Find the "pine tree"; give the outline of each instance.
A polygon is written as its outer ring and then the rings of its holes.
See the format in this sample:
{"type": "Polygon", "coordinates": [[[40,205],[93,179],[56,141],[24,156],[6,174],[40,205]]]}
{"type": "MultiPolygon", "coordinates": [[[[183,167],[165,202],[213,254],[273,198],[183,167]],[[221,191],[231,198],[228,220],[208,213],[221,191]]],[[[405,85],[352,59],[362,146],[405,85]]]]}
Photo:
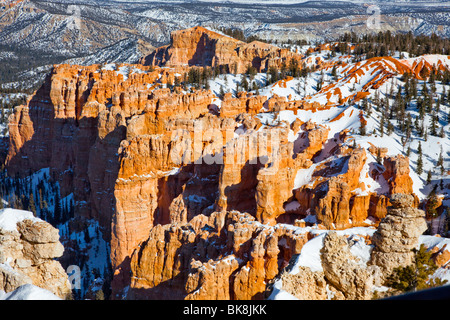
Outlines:
{"type": "Polygon", "coordinates": [[[421,142],[419,140],[418,151],[417,149],[418,153],[417,165],[416,168],[417,174],[421,175],[423,172],[423,162],[422,155],[423,157],[422,150],[421,142]]]}
{"type": "Polygon", "coordinates": [[[427,185],[431,183],[432,175],[432,174],[431,170],[428,170],[427,173],[427,177],[426,181],[427,185]]]}
{"type": "Polygon", "coordinates": [[[445,138],[445,135],[444,126],[441,126],[441,129],[439,133],[439,137],[441,138],[445,138]]]}
{"type": "Polygon", "coordinates": [[[390,122],[392,121],[387,121],[388,125],[387,123],[387,133],[389,136],[393,133],[394,129],[394,127],[392,123],[390,122]]]}
{"type": "Polygon", "coordinates": [[[430,193],[427,198],[426,203],[426,212],[427,218],[432,219],[437,217],[438,215],[437,208],[439,204],[438,199],[436,193],[437,185],[435,185],[430,193]]]}
{"type": "Polygon", "coordinates": [[[33,192],[30,192],[29,198],[28,209],[28,210],[32,212],[35,217],[36,215],[36,206],[35,204],[33,192]]]}
{"type": "Polygon", "coordinates": [[[44,200],[42,196],[42,189],[43,188],[39,187],[39,207],[41,211],[43,208],[43,200],[44,200]]]}
{"type": "Polygon", "coordinates": [[[249,84],[247,80],[247,76],[244,74],[243,73],[241,80],[240,85],[243,89],[244,91],[248,91],[249,89],[249,84]]]}
{"type": "Polygon", "coordinates": [[[433,112],[431,115],[430,132],[431,135],[436,136],[437,136],[437,115],[433,112]]]}
{"type": "Polygon", "coordinates": [[[441,175],[445,174],[444,173],[444,167],[443,150],[441,145],[441,149],[437,162],[437,166],[440,167],[441,175]]]}
{"type": "Polygon", "coordinates": [[[62,222],[62,210],[60,197],[59,193],[59,189],[56,193],[54,201],[54,213],[53,217],[56,224],[58,224],[62,222]]]}
{"type": "Polygon", "coordinates": [[[386,285],[402,293],[425,289],[442,285],[446,283],[446,280],[434,279],[435,278],[430,279],[430,275],[434,273],[438,267],[434,262],[432,258],[432,253],[427,251],[427,248],[422,244],[419,249],[413,249],[414,255],[414,260],[413,264],[408,266],[395,268],[392,274],[387,279],[386,285]]]}
{"type": "Polygon", "coordinates": [[[333,80],[337,80],[337,74],[336,65],[333,65],[332,72],[331,70],[331,75],[333,79],[333,80]]]}
{"type": "Polygon", "coordinates": [[[385,116],[384,112],[382,112],[379,126],[380,134],[381,137],[383,137],[384,133],[385,116]]]}
{"type": "Polygon", "coordinates": [[[378,164],[382,164],[381,149],[382,148],[377,148],[376,160],[378,164]]]}
{"type": "Polygon", "coordinates": [[[444,214],[445,219],[444,220],[444,226],[443,235],[447,237],[448,237],[450,228],[450,209],[448,208],[446,208],[444,214]]]}
{"type": "Polygon", "coordinates": [[[278,71],[276,67],[272,66],[270,68],[269,66],[268,74],[267,78],[269,79],[269,83],[267,84],[271,84],[274,83],[278,81],[278,71]]]}
{"type": "Polygon", "coordinates": [[[361,136],[365,136],[366,134],[366,121],[360,121],[360,132],[359,132],[361,136]]]}

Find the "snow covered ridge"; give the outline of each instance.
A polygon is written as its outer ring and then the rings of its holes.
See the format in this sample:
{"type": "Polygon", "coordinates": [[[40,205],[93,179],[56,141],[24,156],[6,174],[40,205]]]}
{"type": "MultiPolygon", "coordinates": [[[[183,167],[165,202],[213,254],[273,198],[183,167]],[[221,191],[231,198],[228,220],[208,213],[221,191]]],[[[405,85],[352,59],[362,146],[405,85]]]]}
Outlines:
{"type": "MultiPolygon", "coordinates": [[[[329,140],[346,129],[351,133],[354,143],[368,150],[372,146],[386,148],[386,155],[408,154],[408,149],[417,151],[419,140],[426,154],[424,168],[434,168],[440,154],[446,154],[450,149],[448,134],[450,127],[447,120],[449,111],[449,101],[441,104],[439,115],[443,136],[429,136],[425,139],[414,134],[405,146],[403,133],[396,130],[386,136],[386,129],[381,132],[380,121],[383,112],[375,105],[376,101],[384,100],[391,105],[396,103],[394,97],[395,91],[403,88],[406,84],[402,78],[404,73],[418,74],[424,69],[430,72],[434,65],[437,71],[450,66],[450,57],[441,55],[428,55],[402,60],[398,60],[392,57],[370,59],[355,63],[349,63],[348,56],[339,56],[327,59],[328,51],[313,54],[312,59],[319,56],[323,61],[324,68],[310,74],[305,78],[292,78],[265,87],[268,77],[264,74],[257,74],[252,81],[259,86],[258,93],[268,98],[281,97],[294,104],[300,100],[329,106],[320,110],[281,110],[276,116],[271,111],[258,114],[264,128],[285,121],[291,126],[297,119],[304,123],[309,121],[330,127],[329,140]],[[369,106],[361,119],[362,100],[365,98],[368,102],[369,106]],[[365,122],[366,135],[360,132],[362,118],[365,122]],[[332,76],[333,66],[337,66],[336,76],[332,76]],[[318,83],[323,83],[323,89],[317,90],[318,83]],[[442,148],[442,153],[435,147],[442,148]]],[[[369,191],[377,191],[380,195],[387,192],[386,182],[381,175],[374,180],[369,173],[376,165],[375,154],[368,153],[369,158],[361,177],[369,191]]],[[[416,166],[419,155],[412,151],[409,155],[414,192],[423,200],[432,188],[424,182],[424,177],[417,173],[416,166]]],[[[241,75],[225,75],[208,82],[212,91],[217,94],[221,91],[236,93],[235,87],[242,79],[241,75]]],[[[314,168],[310,168],[307,175],[299,172],[297,187],[311,182],[309,176],[314,168]]],[[[435,94],[445,96],[450,88],[448,84],[437,82],[435,94]]],[[[414,119],[419,118],[416,99],[410,103],[407,113],[414,119]]],[[[425,86],[432,88],[425,80],[418,80],[417,88],[425,86]]],[[[291,141],[299,140],[302,132],[295,134],[292,130],[291,141]]],[[[426,126],[431,120],[431,115],[425,115],[423,122],[426,126]]],[[[328,157],[324,148],[320,158],[324,160],[328,157]]],[[[444,167],[448,166],[449,157],[444,157],[444,167]]],[[[399,119],[389,120],[394,125],[399,124],[399,119]]],[[[220,106],[222,102],[215,103],[220,106]]]]}

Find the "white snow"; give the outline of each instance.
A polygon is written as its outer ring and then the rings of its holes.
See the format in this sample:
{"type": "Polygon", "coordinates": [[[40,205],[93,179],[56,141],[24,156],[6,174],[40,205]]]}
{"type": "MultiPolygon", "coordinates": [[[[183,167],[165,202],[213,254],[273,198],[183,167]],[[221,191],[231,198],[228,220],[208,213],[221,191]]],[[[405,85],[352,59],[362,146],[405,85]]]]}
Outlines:
{"type": "Polygon", "coordinates": [[[297,172],[294,182],[294,190],[302,187],[310,183],[314,171],[318,164],[314,164],[309,167],[310,168],[304,169],[299,169],[297,172]]]}
{"type": "Polygon", "coordinates": [[[0,210],[0,229],[3,229],[7,231],[17,231],[17,223],[27,219],[35,222],[42,221],[41,219],[34,217],[33,213],[28,211],[27,211],[8,208],[0,210]]]}
{"type": "Polygon", "coordinates": [[[282,289],[282,281],[280,280],[274,283],[272,292],[270,296],[269,295],[268,300],[299,300],[294,296],[282,289]]]}
{"type": "Polygon", "coordinates": [[[323,240],[326,235],[326,232],[323,232],[317,236],[306,243],[303,247],[300,254],[297,259],[290,273],[295,274],[299,273],[299,267],[307,267],[311,269],[311,271],[323,271],[320,256],[320,250],[323,245],[323,240]]]}
{"type": "Polygon", "coordinates": [[[0,300],[63,300],[51,292],[31,284],[26,284],[21,286],[12,292],[6,293],[0,290],[0,300]]]}
{"type": "Polygon", "coordinates": [[[297,201],[293,201],[289,203],[285,206],[285,210],[286,212],[293,211],[299,208],[300,207],[300,203],[297,201]]]}

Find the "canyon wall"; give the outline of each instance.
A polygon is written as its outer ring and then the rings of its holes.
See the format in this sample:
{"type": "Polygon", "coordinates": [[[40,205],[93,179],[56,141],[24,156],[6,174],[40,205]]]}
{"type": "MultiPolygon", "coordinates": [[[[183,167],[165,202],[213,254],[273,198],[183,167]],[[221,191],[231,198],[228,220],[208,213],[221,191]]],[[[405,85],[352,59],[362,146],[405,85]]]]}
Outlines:
{"type": "Polygon", "coordinates": [[[357,226],[377,225],[386,215],[390,195],[397,193],[412,194],[412,181],[409,175],[409,159],[402,156],[384,156],[381,163],[369,171],[369,154],[365,148],[350,144],[350,131],[332,132],[329,126],[299,119],[266,124],[256,115],[262,113],[278,114],[282,111],[332,112],[334,104],[285,99],[275,94],[269,97],[244,92],[224,95],[218,107],[217,97],[209,90],[185,90],[170,85],[188,65],[237,65],[238,72],[244,72],[250,62],[261,72],[271,64],[301,57],[289,51],[260,44],[246,44],[200,27],[173,33],[171,45],[160,49],[144,60],[147,65],[56,65],[40,89],[31,96],[25,105],[16,107],[9,120],[10,141],[6,164],[9,175],[25,175],[43,168],[50,168],[51,176],[60,184],[62,197],[74,193],[75,216],[98,221],[111,248],[111,264],[114,274],[112,285],[114,298],[221,299],[259,299],[264,297],[267,286],[311,237],[309,233],[296,233],[288,226],[311,227],[339,230],[357,226]],[[386,192],[370,192],[365,178],[388,184],[386,192]]]}

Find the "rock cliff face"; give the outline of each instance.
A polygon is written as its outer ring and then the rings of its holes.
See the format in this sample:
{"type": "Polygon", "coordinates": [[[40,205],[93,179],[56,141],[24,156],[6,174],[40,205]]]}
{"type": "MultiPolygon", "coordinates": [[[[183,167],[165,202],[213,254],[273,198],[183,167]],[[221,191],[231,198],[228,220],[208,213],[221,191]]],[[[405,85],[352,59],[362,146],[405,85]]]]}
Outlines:
{"type": "Polygon", "coordinates": [[[135,299],[149,298],[210,300],[208,299],[236,299],[240,300],[259,299],[264,297],[267,282],[273,279],[286,264],[293,255],[298,253],[303,244],[309,240],[307,234],[297,235],[288,228],[272,227],[258,223],[251,215],[234,211],[228,212],[215,212],[209,215],[198,215],[188,223],[157,226],[152,229],[149,237],[134,253],[131,260],[131,284],[128,298],[135,299]]]}
{"type": "Polygon", "coordinates": [[[283,62],[289,63],[292,58],[300,60],[302,55],[294,53],[287,49],[281,49],[272,45],[256,41],[250,43],[246,43],[217,33],[201,27],[195,27],[189,29],[172,32],[170,45],[159,48],[150,55],[142,59],[141,63],[146,65],[174,67],[187,66],[198,66],[221,67],[228,72],[237,73],[244,73],[250,65],[255,68],[258,72],[265,71],[272,65],[280,67],[283,62]]]}
{"type": "Polygon", "coordinates": [[[48,223],[33,217],[32,213],[23,211],[8,209],[0,210],[0,290],[7,293],[13,291],[23,285],[27,284],[31,284],[49,291],[63,299],[67,298],[71,296],[71,289],[67,274],[60,264],[54,259],[62,256],[64,249],[62,245],[59,241],[59,235],[58,230],[54,228],[48,223]]]}
{"type": "MultiPolygon", "coordinates": [[[[307,228],[338,230],[362,226],[376,226],[386,216],[390,195],[397,193],[413,194],[408,157],[390,155],[384,150],[382,164],[373,161],[374,147],[352,144],[354,129],[336,130],[344,123],[362,123],[360,110],[350,106],[346,109],[335,107],[335,103],[289,99],[275,94],[267,96],[244,92],[217,97],[212,91],[171,86],[192,65],[225,66],[244,72],[250,62],[259,72],[271,65],[302,57],[289,51],[257,43],[246,44],[200,27],[173,33],[171,45],[159,49],[144,61],[149,65],[94,65],[90,66],[56,65],[43,85],[24,105],[16,108],[10,118],[10,143],[6,163],[8,174],[24,174],[50,167],[50,175],[59,182],[62,197],[73,193],[76,218],[96,219],[111,248],[111,264],[114,274],[112,285],[113,297],[185,299],[263,299],[267,286],[314,235],[307,228]]],[[[370,287],[364,287],[374,274],[364,271],[359,275],[358,264],[344,263],[348,253],[343,242],[330,235],[329,244],[323,252],[323,260],[340,260],[349,271],[339,281],[339,270],[324,268],[324,275],[304,275],[304,280],[321,287],[309,296],[324,297],[323,276],[342,290],[343,298],[366,299],[370,287]]],[[[273,86],[287,85],[285,80],[273,86]]],[[[413,197],[415,207],[419,199],[413,197]]]]}

